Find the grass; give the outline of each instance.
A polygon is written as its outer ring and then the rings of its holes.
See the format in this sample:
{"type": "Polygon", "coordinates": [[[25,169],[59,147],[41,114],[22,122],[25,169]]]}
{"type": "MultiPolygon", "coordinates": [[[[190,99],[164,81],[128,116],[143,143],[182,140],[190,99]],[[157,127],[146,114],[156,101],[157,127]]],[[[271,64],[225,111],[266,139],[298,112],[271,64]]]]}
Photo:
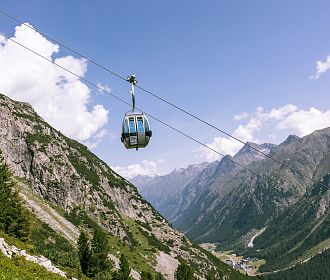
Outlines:
{"type": "Polygon", "coordinates": [[[128,245],[117,237],[109,235],[109,240],[111,251],[110,253],[114,255],[119,258],[122,252],[128,259],[131,267],[138,271],[147,271],[155,275],[154,267],[156,266],[156,255],[157,251],[153,246],[149,244],[148,238],[141,233],[140,226],[135,223],[136,222],[129,218],[125,217],[124,222],[128,229],[131,234],[131,239],[132,237],[136,241],[135,246],[128,245]]]}
{"type": "Polygon", "coordinates": [[[26,260],[20,257],[10,259],[0,254],[0,280],[41,280],[45,279],[50,280],[61,280],[66,279],[58,275],[49,272],[44,268],[34,263],[26,261],[26,260]]]}

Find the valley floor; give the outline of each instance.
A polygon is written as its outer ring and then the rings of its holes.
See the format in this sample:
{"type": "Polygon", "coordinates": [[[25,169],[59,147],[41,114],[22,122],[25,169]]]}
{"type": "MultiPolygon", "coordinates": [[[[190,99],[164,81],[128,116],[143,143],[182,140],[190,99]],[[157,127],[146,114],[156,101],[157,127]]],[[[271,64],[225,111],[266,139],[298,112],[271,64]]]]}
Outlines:
{"type": "Polygon", "coordinates": [[[211,243],[204,243],[199,245],[201,246],[201,247],[209,251],[214,255],[220,259],[222,261],[243,274],[246,274],[250,276],[255,276],[257,273],[261,265],[265,264],[265,260],[262,259],[260,260],[256,258],[251,258],[247,257],[245,258],[242,256],[238,256],[230,251],[226,251],[222,252],[218,251],[215,251],[216,245],[211,243]]]}

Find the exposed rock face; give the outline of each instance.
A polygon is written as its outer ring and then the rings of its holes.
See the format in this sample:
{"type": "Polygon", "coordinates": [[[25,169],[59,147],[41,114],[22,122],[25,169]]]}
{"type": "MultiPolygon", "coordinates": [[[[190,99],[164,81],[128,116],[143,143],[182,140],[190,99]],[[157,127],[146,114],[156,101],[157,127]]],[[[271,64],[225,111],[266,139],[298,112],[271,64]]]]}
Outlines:
{"type": "Polygon", "coordinates": [[[175,258],[174,260],[170,255],[163,253],[165,252],[160,252],[158,256],[157,257],[157,265],[156,270],[160,272],[163,272],[167,280],[174,280],[174,273],[178,264],[178,262],[175,258]]]}
{"type": "Polygon", "coordinates": [[[69,241],[75,246],[79,236],[79,229],[66,219],[57,213],[57,211],[48,205],[47,202],[41,199],[34,194],[32,192],[27,185],[23,183],[19,183],[20,191],[20,195],[23,199],[28,209],[32,212],[43,222],[47,224],[55,231],[59,233],[69,241]]]}
{"type": "MultiPolygon", "coordinates": [[[[25,178],[30,186],[32,193],[59,207],[68,214],[79,212],[85,215],[108,231],[111,235],[122,239],[126,243],[132,245],[132,233],[130,227],[134,227],[148,236],[149,247],[154,251],[154,260],[164,248],[169,251],[168,257],[172,258],[171,263],[177,263],[175,259],[179,257],[193,264],[200,276],[202,276],[219,264],[210,259],[198,248],[193,248],[192,243],[185,239],[184,235],[170,226],[138,193],[134,186],[111,170],[107,165],[93,154],[84,146],[73,140],[66,137],[43,121],[34,111],[30,105],[14,101],[0,94],[0,148],[4,155],[6,161],[11,167],[15,176],[25,178]]],[[[66,231],[56,230],[69,240],[74,241],[77,237],[77,228],[62,220],[61,225],[66,231]]],[[[37,208],[25,195],[27,201],[31,208],[37,208]]],[[[155,268],[151,260],[146,262],[150,267],[155,268]]],[[[146,257],[141,253],[137,252],[140,257],[146,257]]],[[[169,273],[165,267],[163,273],[169,273]]],[[[56,229],[56,222],[52,227],[56,229]]],[[[55,215],[51,216],[56,220],[55,215]]]]}

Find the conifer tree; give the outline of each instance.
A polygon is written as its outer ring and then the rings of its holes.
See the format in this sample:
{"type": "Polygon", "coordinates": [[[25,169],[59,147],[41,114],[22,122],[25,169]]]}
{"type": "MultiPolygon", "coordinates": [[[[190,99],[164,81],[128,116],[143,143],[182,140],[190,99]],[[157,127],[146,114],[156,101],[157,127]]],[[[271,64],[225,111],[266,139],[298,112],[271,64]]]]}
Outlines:
{"type": "Polygon", "coordinates": [[[89,264],[91,255],[89,241],[87,236],[85,232],[81,230],[80,235],[78,241],[78,251],[81,268],[83,274],[87,275],[89,268],[89,264]]]}
{"type": "Polygon", "coordinates": [[[100,228],[96,228],[94,232],[93,238],[91,244],[91,252],[90,256],[89,267],[88,276],[93,276],[102,271],[108,270],[111,266],[111,263],[108,257],[109,248],[107,236],[105,232],[101,229],[100,228]]]}
{"type": "Polygon", "coordinates": [[[194,276],[194,272],[190,266],[184,262],[182,262],[178,267],[176,271],[175,272],[175,279],[178,280],[196,280],[196,277],[194,276]]]}
{"type": "Polygon", "coordinates": [[[4,160],[2,155],[0,151],[0,230],[1,230],[10,235],[18,238],[25,242],[28,238],[29,234],[29,217],[28,212],[22,205],[22,203],[18,193],[15,189],[16,185],[12,178],[12,175],[8,166],[4,161],[4,160]]]}
{"type": "Polygon", "coordinates": [[[152,274],[150,272],[142,271],[141,274],[141,280],[152,280],[154,279],[152,274]]]}
{"type": "Polygon", "coordinates": [[[156,275],[155,280],[165,280],[165,278],[159,271],[156,275]]]}
{"type": "Polygon", "coordinates": [[[120,269],[113,274],[112,279],[113,280],[129,280],[133,279],[130,277],[131,268],[129,266],[128,260],[127,259],[124,254],[121,254],[120,261],[120,269]]]}

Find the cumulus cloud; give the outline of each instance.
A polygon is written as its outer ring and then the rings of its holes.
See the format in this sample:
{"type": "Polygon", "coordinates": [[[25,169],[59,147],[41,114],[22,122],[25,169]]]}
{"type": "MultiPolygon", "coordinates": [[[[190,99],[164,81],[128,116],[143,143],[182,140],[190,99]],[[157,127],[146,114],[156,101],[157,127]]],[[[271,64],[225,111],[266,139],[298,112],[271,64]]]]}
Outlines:
{"type": "Polygon", "coordinates": [[[159,175],[159,164],[163,163],[165,161],[163,160],[151,161],[143,160],[141,163],[133,164],[126,167],[112,167],[115,172],[119,173],[119,174],[127,179],[130,179],[139,175],[143,175],[152,176],[159,175]]]}
{"type": "Polygon", "coordinates": [[[308,110],[298,110],[289,114],[286,118],[281,120],[276,126],[277,129],[293,131],[291,132],[299,136],[304,136],[309,134],[318,129],[321,129],[326,127],[330,127],[330,110],[326,111],[322,111],[312,107],[308,110]]]}
{"type": "Polygon", "coordinates": [[[311,79],[319,79],[321,75],[330,69],[330,55],[327,55],[326,59],[323,63],[323,61],[317,61],[316,66],[317,66],[316,73],[308,77],[311,79]]]}
{"type": "MultiPolygon", "coordinates": [[[[232,135],[245,142],[250,141],[258,143],[260,142],[256,137],[256,133],[261,131],[267,126],[272,126],[272,134],[268,135],[269,141],[277,139],[275,132],[285,131],[286,135],[293,134],[301,137],[311,133],[317,129],[321,129],[326,127],[330,127],[330,110],[326,111],[322,111],[313,107],[307,110],[301,109],[293,104],[289,104],[278,108],[274,108],[269,111],[265,111],[263,107],[257,107],[256,111],[252,114],[249,114],[249,117],[245,124],[239,124],[232,134],[232,135]]],[[[215,137],[212,142],[207,144],[207,145],[223,154],[235,155],[243,145],[243,144],[229,137],[215,137]]],[[[197,151],[198,155],[209,161],[213,161],[219,159],[219,155],[204,147],[200,147],[197,151]]]]}
{"type": "MultiPolygon", "coordinates": [[[[53,126],[68,136],[76,139],[79,141],[91,141],[92,137],[99,139],[104,126],[108,120],[108,111],[101,105],[95,105],[90,108],[90,101],[91,93],[90,89],[75,76],[35,55],[19,46],[10,40],[6,40],[0,35],[0,69],[1,73],[0,78],[0,92],[16,100],[27,102],[33,106],[37,113],[53,126]]],[[[59,46],[49,41],[41,35],[28,27],[22,25],[15,28],[15,33],[12,39],[39,53],[48,59],[66,68],[80,76],[84,76],[87,71],[87,60],[75,58],[72,56],[66,56],[53,59],[52,56],[59,52],[59,46]]]]}

